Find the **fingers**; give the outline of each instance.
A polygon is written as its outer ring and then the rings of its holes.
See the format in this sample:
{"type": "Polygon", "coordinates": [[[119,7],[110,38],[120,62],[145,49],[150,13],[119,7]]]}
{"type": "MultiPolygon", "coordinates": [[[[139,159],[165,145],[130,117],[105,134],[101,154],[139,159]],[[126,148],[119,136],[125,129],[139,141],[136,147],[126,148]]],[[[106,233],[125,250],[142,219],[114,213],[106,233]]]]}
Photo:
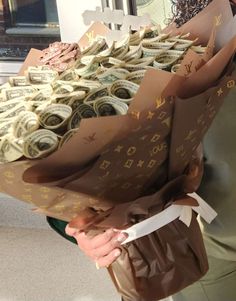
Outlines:
{"type": "Polygon", "coordinates": [[[111,229],[108,230],[103,233],[96,236],[92,238],[88,236],[83,232],[79,232],[78,230],[71,228],[68,225],[66,228],[66,233],[71,236],[75,238],[81,250],[89,257],[96,262],[99,267],[104,267],[109,265],[120,256],[121,252],[119,248],[122,242],[127,238],[127,234],[118,232],[111,229]]]}
{"type": "Polygon", "coordinates": [[[107,267],[113,263],[120,255],[121,253],[120,249],[115,249],[106,256],[100,258],[96,260],[96,263],[99,268],[106,267],[107,267]]]}

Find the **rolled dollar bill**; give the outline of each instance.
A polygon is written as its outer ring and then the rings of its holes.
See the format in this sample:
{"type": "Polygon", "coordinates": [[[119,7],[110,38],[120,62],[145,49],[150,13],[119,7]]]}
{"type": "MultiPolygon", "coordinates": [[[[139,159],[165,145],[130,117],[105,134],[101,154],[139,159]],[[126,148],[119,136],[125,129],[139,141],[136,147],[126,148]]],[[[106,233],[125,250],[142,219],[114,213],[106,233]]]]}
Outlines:
{"type": "Polygon", "coordinates": [[[74,111],[76,110],[78,106],[84,102],[84,96],[78,94],[78,95],[71,98],[70,99],[69,103],[68,104],[72,109],[74,111]]]}
{"type": "Polygon", "coordinates": [[[205,53],[206,49],[207,48],[202,46],[198,45],[200,46],[191,46],[191,50],[195,51],[197,54],[203,55],[205,53]]]}
{"type": "Polygon", "coordinates": [[[6,101],[9,100],[16,98],[23,97],[27,96],[32,95],[37,91],[36,89],[30,86],[26,86],[22,87],[21,86],[19,87],[15,87],[7,88],[2,90],[3,99],[6,101]]]}
{"type": "Polygon", "coordinates": [[[75,81],[79,79],[79,78],[75,71],[73,70],[75,69],[70,69],[68,70],[67,70],[60,74],[59,78],[58,78],[59,80],[68,81],[75,81]]]}
{"type": "Polygon", "coordinates": [[[142,35],[144,40],[145,39],[152,39],[160,36],[161,31],[161,27],[158,25],[157,25],[147,28],[144,29],[144,33],[142,35]]]}
{"type": "Polygon", "coordinates": [[[172,73],[176,73],[180,66],[180,64],[176,64],[172,66],[171,71],[172,73]]]}
{"type": "Polygon", "coordinates": [[[75,72],[78,75],[84,78],[87,78],[95,73],[96,73],[97,68],[99,67],[99,63],[97,59],[95,57],[90,63],[86,65],[82,63],[78,66],[76,67],[75,72]]]}
{"type": "Polygon", "coordinates": [[[124,68],[131,72],[137,71],[143,69],[148,66],[152,66],[153,63],[155,58],[153,57],[144,57],[146,58],[142,58],[135,60],[130,61],[122,67],[124,68]]]}
{"type": "Polygon", "coordinates": [[[72,112],[72,108],[70,106],[62,104],[52,104],[48,106],[40,113],[39,117],[39,121],[42,126],[47,129],[53,130],[54,129],[58,129],[65,125],[71,116],[72,112]]]}
{"type": "Polygon", "coordinates": [[[160,42],[166,40],[169,36],[171,34],[167,33],[162,33],[160,34],[150,38],[149,37],[145,38],[145,36],[142,40],[142,43],[146,43],[150,44],[160,42]]]}
{"type": "Polygon", "coordinates": [[[106,49],[102,51],[97,54],[97,57],[107,57],[111,55],[113,50],[114,50],[115,44],[115,42],[113,42],[110,47],[109,47],[106,49]]]}
{"type": "Polygon", "coordinates": [[[97,74],[97,78],[101,83],[101,84],[105,85],[109,85],[116,81],[121,79],[125,79],[128,76],[129,72],[128,70],[120,68],[110,68],[104,72],[98,75],[97,74]]]}
{"type": "Polygon", "coordinates": [[[10,85],[15,87],[22,86],[28,86],[29,84],[29,82],[26,76],[13,76],[15,77],[10,77],[9,80],[10,85]]]}
{"type": "Polygon", "coordinates": [[[14,118],[7,118],[5,119],[1,119],[0,128],[0,138],[1,138],[6,135],[10,133],[12,134],[13,130],[13,124],[14,118]]]}
{"type": "Polygon", "coordinates": [[[142,51],[143,55],[142,56],[143,58],[150,57],[155,57],[159,55],[165,51],[162,49],[157,49],[147,48],[143,46],[142,47],[142,51]]]}
{"type": "Polygon", "coordinates": [[[86,98],[84,99],[84,103],[87,104],[93,104],[95,100],[104,96],[105,96],[109,95],[109,91],[107,87],[105,86],[106,87],[101,87],[97,89],[92,91],[92,92],[88,94],[86,98]]]}
{"type": "Polygon", "coordinates": [[[130,81],[136,84],[140,85],[141,82],[144,76],[146,71],[148,70],[145,69],[140,69],[142,70],[135,71],[131,73],[128,74],[126,78],[126,80],[130,81]]]}
{"type": "Polygon", "coordinates": [[[15,106],[8,109],[4,112],[0,113],[0,122],[3,119],[8,118],[12,118],[18,116],[21,112],[26,111],[29,109],[30,109],[30,103],[27,103],[23,101],[16,103],[15,106]]]}
{"type": "MultiPolygon", "coordinates": [[[[0,86],[0,96],[1,94],[4,89],[8,89],[12,87],[11,86],[9,82],[8,82],[4,83],[4,84],[0,86]]],[[[5,102],[5,99],[4,100],[5,102]]]]}
{"type": "Polygon", "coordinates": [[[75,134],[78,132],[78,129],[72,129],[68,131],[64,134],[59,143],[59,148],[60,148],[70,140],[74,135],[75,134]]]}
{"type": "Polygon", "coordinates": [[[142,49],[140,44],[136,46],[131,46],[130,45],[129,50],[123,58],[124,61],[129,61],[134,59],[138,59],[141,58],[142,54],[142,49]]]}
{"type": "Polygon", "coordinates": [[[138,85],[127,80],[119,80],[114,83],[109,87],[109,91],[112,98],[128,104],[132,101],[133,96],[135,95],[139,88],[139,85],[138,85]]]}
{"type": "Polygon", "coordinates": [[[123,59],[129,50],[129,45],[127,45],[129,44],[125,45],[116,49],[116,48],[113,50],[111,56],[117,59],[122,60],[123,60],[123,59]]]}
{"type": "Polygon", "coordinates": [[[17,160],[23,156],[23,151],[22,146],[18,138],[17,140],[13,135],[9,134],[7,135],[6,135],[0,139],[0,163],[5,163],[12,162],[17,160]]]}
{"type": "Polygon", "coordinates": [[[127,113],[128,109],[128,105],[125,103],[116,99],[113,99],[113,98],[109,96],[105,96],[95,101],[94,105],[94,109],[98,116],[103,116],[120,115],[124,115],[127,113]]]}
{"type": "Polygon", "coordinates": [[[49,130],[44,129],[40,129],[28,135],[23,138],[23,153],[26,158],[33,159],[44,157],[57,149],[59,142],[58,138],[56,134],[49,130]]]}
{"type": "Polygon", "coordinates": [[[34,112],[26,111],[25,112],[21,112],[16,118],[14,121],[13,126],[13,133],[15,137],[20,138],[38,129],[39,127],[39,120],[38,116],[34,112]]]}
{"type": "Polygon", "coordinates": [[[142,46],[145,50],[146,48],[149,49],[155,49],[166,50],[170,49],[175,46],[176,43],[177,45],[177,41],[171,41],[165,40],[164,42],[160,42],[146,43],[144,43],[143,41],[142,46]]]}
{"type": "Polygon", "coordinates": [[[163,53],[156,57],[154,62],[153,65],[155,68],[160,69],[167,70],[171,70],[172,65],[176,64],[179,59],[181,59],[184,54],[184,51],[170,50],[169,50],[164,53],[163,53]]]}
{"type": "Polygon", "coordinates": [[[40,102],[47,101],[50,99],[50,98],[53,92],[53,90],[51,86],[50,85],[47,87],[45,87],[45,89],[40,90],[31,95],[27,97],[26,98],[27,101],[33,101],[37,102],[42,101],[40,102]]]}
{"type": "Polygon", "coordinates": [[[91,45],[84,50],[82,52],[82,56],[89,55],[95,55],[107,49],[108,47],[105,40],[106,39],[100,38],[99,39],[94,41],[91,45]]]}
{"type": "Polygon", "coordinates": [[[105,57],[100,60],[100,62],[101,66],[105,68],[106,69],[111,68],[115,66],[117,67],[122,66],[125,62],[116,58],[110,57],[105,57]]]}
{"type": "Polygon", "coordinates": [[[48,101],[28,101],[28,102],[30,105],[31,111],[38,115],[48,106],[51,105],[51,101],[50,100],[48,101]]]}
{"type": "Polygon", "coordinates": [[[29,80],[32,84],[47,84],[53,82],[58,76],[58,72],[51,70],[33,70],[29,68],[27,72],[27,76],[29,80]]]}
{"type": "Polygon", "coordinates": [[[173,47],[174,49],[184,51],[186,50],[196,43],[198,39],[196,38],[195,40],[191,40],[180,38],[172,38],[167,40],[167,41],[172,42],[172,41],[176,43],[174,45],[173,47]]]}
{"type": "Polygon", "coordinates": [[[68,128],[69,130],[74,129],[79,127],[81,120],[81,119],[86,118],[98,117],[92,106],[86,104],[82,104],[77,107],[77,108],[74,112],[71,118],[68,123],[68,128]]]}
{"type": "Polygon", "coordinates": [[[19,97],[21,98],[17,98],[3,102],[0,103],[0,117],[2,113],[8,113],[6,112],[14,108],[20,103],[24,102],[25,100],[25,98],[23,97],[19,97]]]}
{"type": "Polygon", "coordinates": [[[67,84],[61,84],[63,85],[58,85],[58,86],[54,91],[54,95],[66,95],[71,93],[75,90],[74,89],[71,85],[67,84]]]}

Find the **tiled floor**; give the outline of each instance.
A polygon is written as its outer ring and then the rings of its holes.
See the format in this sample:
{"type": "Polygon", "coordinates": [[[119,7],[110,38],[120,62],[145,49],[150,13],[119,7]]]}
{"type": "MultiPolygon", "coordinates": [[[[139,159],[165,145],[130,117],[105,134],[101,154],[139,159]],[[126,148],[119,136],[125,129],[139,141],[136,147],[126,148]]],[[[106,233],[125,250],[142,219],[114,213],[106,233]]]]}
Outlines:
{"type": "Polygon", "coordinates": [[[78,247],[62,239],[55,233],[49,229],[40,229],[10,228],[0,227],[0,301],[101,301],[120,301],[105,270],[96,270],[94,264],[84,257],[78,249],[78,247]]]}

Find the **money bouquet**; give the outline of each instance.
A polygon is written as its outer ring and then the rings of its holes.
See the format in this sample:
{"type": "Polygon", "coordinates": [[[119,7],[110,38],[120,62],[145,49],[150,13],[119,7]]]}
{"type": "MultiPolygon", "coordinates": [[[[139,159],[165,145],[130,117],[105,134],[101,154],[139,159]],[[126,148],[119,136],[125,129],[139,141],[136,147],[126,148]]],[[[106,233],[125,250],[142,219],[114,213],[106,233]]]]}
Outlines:
{"type": "MultiPolygon", "coordinates": [[[[124,229],[131,235],[122,248],[122,254],[108,269],[114,283],[125,301],[154,301],[172,294],[197,280],[206,273],[208,265],[200,230],[193,210],[202,215],[207,221],[211,221],[213,213],[205,203],[188,195],[196,190],[201,176],[200,160],[196,153],[199,145],[228,92],[235,86],[236,77],[231,61],[236,45],[236,39],[232,39],[215,54],[214,48],[217,32],[232,16],[226,2],[215,0],[201,13],[187,24],[191,39],[183,28],[161,33],[156,27],[133,33],[119,42],[114,42],[109,48],[101,38],[85,49],[69,68],[61,73],[53,68],[54,64],[29,67],[23,77],[10,78],[10,82],[1,87],[2,125],[0,129],[1,137],[1,191],[35,205],[38,212],[67,221],[74,220],[73,225],[79,227],[80,218],[89,221],[82,227],[92,235],[109,227],[124,229]],[[202,35],[199,25],[199,33],[190,30],[195,23],[207,25],[214,20],[216,26],[209,25],[202,35]]],[[[95,24],[90,31],[99,25],[95,24]]]]}

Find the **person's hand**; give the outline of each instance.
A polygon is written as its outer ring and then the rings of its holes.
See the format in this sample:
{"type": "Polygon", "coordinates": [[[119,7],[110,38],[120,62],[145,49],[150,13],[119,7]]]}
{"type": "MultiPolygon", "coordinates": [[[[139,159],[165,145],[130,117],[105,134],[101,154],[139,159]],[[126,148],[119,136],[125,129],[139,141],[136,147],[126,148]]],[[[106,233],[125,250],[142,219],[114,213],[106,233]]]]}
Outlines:
{"type": "Polygon", "coordinates": [[[84,232],[79,231],[76,229],[72,228],[67,225],[66,230],[67,235],[72,236],[76,239],[78,245],[82,251],[96,263],[97,268],[103,267],[107,267],[111,264],[120,256],[121,252],[119,248],[122,242],[127,238],[126,234],[110,229],[101,234],[98,235],[92,238],[87,236],[84,232]]]}

